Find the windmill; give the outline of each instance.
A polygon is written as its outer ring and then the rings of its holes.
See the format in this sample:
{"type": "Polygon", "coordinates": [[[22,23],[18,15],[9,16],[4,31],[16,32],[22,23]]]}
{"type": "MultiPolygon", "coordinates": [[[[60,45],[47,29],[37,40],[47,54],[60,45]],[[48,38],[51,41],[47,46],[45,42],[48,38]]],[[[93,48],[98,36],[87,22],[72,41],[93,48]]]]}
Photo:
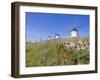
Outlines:
{"type": "Polygon", "coordinates": [[[48,40],[52,39],[51,38],[51,36],[48,36],[48,40]]]}
{"type": "Polygon", "coordinates": [[[77,38],[79,37],[79,30],[77,29],[81,28],[81,24],[80,26],[74,27],[68,31],[72,32],[71,33],[71,37],[74,38],[74,37],[77,38]]]}
{"type": "Polygon", "coordinates": [[[71,31],[71,37],[79,37],[78,29],[77,28],[73,28],[71,31]]]}
{"type": "Polygon", "coordinates": [[[79,41],[79,28],[82,28],[82,25],[78,26],[75,26],[69,30],[67,31],[71,33],[71,44],[73,45],[74,43],[74,45],[78,43],[79,41]]]}
{"type": "Polygon", "coordinates": [[[61,36],[59,34],[55,34],[55,38],[57,39],[61,36]]]}

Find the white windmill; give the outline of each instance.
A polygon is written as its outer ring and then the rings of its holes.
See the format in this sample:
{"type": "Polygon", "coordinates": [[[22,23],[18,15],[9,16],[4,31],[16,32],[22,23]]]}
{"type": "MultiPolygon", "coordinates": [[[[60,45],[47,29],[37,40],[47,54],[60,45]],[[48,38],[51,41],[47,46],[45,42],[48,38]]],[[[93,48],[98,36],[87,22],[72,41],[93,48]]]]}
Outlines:
{"type": "Polygon", "coordinates": [[[74,27],[71,31],[71,37],[77,37],[75,38],[79,37],[78,30],[75,28],[74,27]]]}
{"type": "Polygon", "coordinates": [[[81,25],[77,27],[74,27],[68,31],[72,32],[71,33],[71,37],[74,38],[74,37],[77,38],[79,37],[79,30],[77,29],[81,28],[81,25]]]}
{"type": "Polygon", "coordinates": [[[81,25],[80,26],[74,27],[73,28],[69,30],[71,34],[71,39],[70,43],[71,41],[71,46],[75,46],[74,47],[79,43],[80,39],[79,40],[80,37],[79,32],[79,28],[82,28],[81,25]]]}
{"type": "Polygon", "coordinates": [[[57,39],[61,37],[60,36],[59,34],[55,34],[55,38],[57,39]]]}
{"type": "Polygon", "coordinates": [[[51,38],[51,36],[48,36],[48,40],[52,39],[51,38]]]}

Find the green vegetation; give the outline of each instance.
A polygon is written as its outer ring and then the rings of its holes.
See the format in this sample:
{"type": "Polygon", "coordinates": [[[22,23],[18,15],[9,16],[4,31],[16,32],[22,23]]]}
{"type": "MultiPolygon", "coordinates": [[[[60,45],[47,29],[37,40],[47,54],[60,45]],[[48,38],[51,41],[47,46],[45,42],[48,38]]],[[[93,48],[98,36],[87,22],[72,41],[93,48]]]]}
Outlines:
{"type": "MultiPolygon", "coordinates": [[[[66,65],[72,65],[85,64],[89,64],[89,50],[90,49],[86,48],[82,50],[83,49],[77,49],[70,47],[65,47],[61,44],[65,41],[70,41],[70,39],[54,39],[50,40],[44,41],[29,43],[31,42],[27,42],[26,45],[26,67],[30,67],[41,66],[51,66],[66,65]]],[[[82,38],[79,40],[89,41],[88,38],[82,38]]]]}

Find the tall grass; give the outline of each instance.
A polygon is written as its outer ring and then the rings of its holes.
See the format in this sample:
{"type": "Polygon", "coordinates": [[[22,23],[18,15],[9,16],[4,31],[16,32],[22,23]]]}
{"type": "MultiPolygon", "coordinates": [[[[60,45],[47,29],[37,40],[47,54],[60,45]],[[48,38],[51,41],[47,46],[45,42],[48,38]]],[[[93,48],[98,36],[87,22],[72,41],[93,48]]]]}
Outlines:
{"type": "MultiPolygon", "coordinates": [[[[53,39],[51,40],[43,41],[30,43],[26,43],[26,67],[30,67],[41,66],[51,66],[66,65],[72,65],[85,64],[89,64],[89,49],[79,50],[71,48],[72,47],[65,48],[62,46],[62,42],[70,40],[68,39],[53,39]]],[[[84,39],[87,40],[89,39],[84,39]]]]}

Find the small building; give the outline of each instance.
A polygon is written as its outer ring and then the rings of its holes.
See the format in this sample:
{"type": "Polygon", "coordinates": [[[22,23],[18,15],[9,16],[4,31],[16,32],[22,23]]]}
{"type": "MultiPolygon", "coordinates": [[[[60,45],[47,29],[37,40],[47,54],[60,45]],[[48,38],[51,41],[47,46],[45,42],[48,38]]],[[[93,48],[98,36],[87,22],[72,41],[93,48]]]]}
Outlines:
{"type": "Polygon", "coordinates": [[[55,37],[56,39],[61,37],[60,36],[59,34],[55,34],[55,37]]]}

